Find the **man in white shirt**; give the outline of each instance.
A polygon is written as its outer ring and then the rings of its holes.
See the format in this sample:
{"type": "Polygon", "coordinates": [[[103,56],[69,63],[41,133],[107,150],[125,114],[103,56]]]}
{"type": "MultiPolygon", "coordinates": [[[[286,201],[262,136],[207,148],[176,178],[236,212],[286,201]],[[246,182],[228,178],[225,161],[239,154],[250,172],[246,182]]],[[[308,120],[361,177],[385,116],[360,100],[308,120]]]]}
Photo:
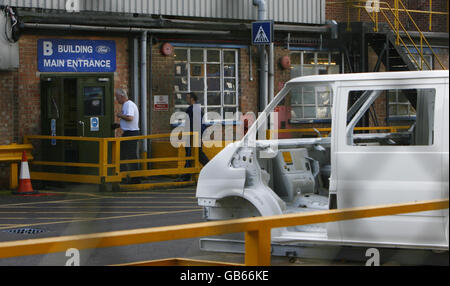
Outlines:
{"type": "MultiPolygon", "coordinates": [[[[135,103],[129,100],[128,96],[125,90],[121,89],[117,89],[115,93],[117,102],[122,105],[122,111],[116,115],[120,118],[120,127],[123,131],[122,137],[139,136],[139,112],[137,107],[135,103]]],[[[127,140],[121,142],[121,160],[130,160],[137,159],[137,140],[127,140]]],[[[121,172],[127,169],[130,171],[137,170],[137,164],[129,164],[127,165],[121,165],[121,172]]]]}

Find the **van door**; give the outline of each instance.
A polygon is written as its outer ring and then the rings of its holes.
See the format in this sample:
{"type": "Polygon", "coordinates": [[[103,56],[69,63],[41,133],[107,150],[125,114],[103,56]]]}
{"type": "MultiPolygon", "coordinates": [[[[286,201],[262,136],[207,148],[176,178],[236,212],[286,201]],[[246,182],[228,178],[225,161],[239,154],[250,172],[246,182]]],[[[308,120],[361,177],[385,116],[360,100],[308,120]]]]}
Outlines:
{"type": "MultiPolygon", "coordinates": [[[[334,133],[337,137],[336,160],[337,208],[346,208],[410,202],[443,198],[442,165],[442,126],[445,86],[439,79],[432,79],[425,83],[421,83],[416,80],[376,81],[370,83],[352,82],[341,88],[337,97],[339,109],[334,133]],[[366,130],[377,126],[390,124],[394,114],[410,117],[411,121],[394,123],[408,127],[395,130],[366,130]],[[370,118],[365,126],[357,126],[364,117],[370,118]],[[357,97],[350,107],[349,98],[357,97]]],[[[433,211],[346,221],[339,222],[343,240],[365,243],[377,243],[401,245],[430,245],[441,246],[446,242],[443,229],[444,211],[433,211]]]]}

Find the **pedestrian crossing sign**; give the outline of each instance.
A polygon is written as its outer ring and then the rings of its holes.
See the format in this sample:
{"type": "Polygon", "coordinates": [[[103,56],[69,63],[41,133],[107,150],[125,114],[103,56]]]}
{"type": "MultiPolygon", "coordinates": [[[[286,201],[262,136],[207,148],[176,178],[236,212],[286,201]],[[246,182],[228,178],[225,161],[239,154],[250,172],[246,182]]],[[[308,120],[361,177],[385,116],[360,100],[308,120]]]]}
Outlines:
{"type": "Polygon", "coordinates": [[[273,21],[259,21],[257,22],[253,22],[252,25],[252,44],[255,45],[265,45],[270,44],[273,40],[273,21]]]}

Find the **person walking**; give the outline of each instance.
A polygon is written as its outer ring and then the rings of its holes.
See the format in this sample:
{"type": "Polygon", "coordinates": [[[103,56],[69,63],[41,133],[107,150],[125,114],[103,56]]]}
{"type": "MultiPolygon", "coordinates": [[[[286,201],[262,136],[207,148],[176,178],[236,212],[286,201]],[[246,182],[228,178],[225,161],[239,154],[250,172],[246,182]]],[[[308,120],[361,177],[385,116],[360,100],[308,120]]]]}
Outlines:
{"type": "MultiPolygon", "coordinates": [[[[128,98],[127,92],[123,89],[117,89],[115,93],[117,102],[122,105],[121,113],[120,111],[117,116],[120,120],[120,127],[123,131],[122,137],[139,136],[139,112],[137,107],[135,103],[128,98]]],[[[127,140],[121,141],[120,148],[121,160],[132,160],[138,158],[137,153],[137,140],[127,140]]],[[[124,165],[126,164],[121,165],[121,171],[132,171],[137,170],[137,163],[133,163],[124,165]]],[[[139,180],[132,180],[137,183],[139,180]]]]}
{"type": "MultiPolygon", "coordinates": [[[[198,141],[196,142],[193,141],[194,136],[192,136],[190,142],[189,146],[185,146],[186,157],[190,157],[192,153],[192,147],[198,147],[199,149],[199,160],[202,165],[206,165],[209,161],[208,157],[204,153],[202,149],[202,135],[205,129],[205,125],[203,123],[203,118],[204,114],[201,108],[201,105],[197,103],[198,99],[197,95],[192,92],[187,94],[187,102],[189,106],[185,112],[188,116],[189,120],[189,130],[186,130],[186,132],[199,132],[198,141]],[[194,145],[198,143],[199,146],[194,145]]],[[[191,178],[191,174],[185,174],[176,179],[179,181],[189,181],[191,178]]],[[[187,160],[185,164],[185,168],[189,168],[193,165],[190,160],[187,160]]]]}

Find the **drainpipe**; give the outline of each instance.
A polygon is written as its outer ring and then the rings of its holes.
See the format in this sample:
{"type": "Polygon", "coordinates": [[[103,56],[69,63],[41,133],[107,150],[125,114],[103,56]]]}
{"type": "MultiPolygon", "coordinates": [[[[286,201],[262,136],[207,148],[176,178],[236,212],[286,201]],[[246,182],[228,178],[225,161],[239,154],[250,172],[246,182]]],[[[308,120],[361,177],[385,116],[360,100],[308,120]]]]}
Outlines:
{"type": "Polygon", "coordinates": [[[139,47],[138,38],[136,37],[134,38],[133,39],[133,67],[132,65],[133,71],[133,95],[135,104],[137,105],[140,110],[140,106],[139,85],[139,47]]]}
{"type": "MultiPolygon", "coordinates": [[[[140,118],[141,126],[141,135],[148,135],[147,126],[147,31],[143,31],[141,37],[141,92],[140,94],[141,98],[140,102],[141,104],[141,114],[140,118]]],[[[143,150],[142,150],[144,158],[147,158],[148,150],[147,145],[148,143],[146,138],[143,141],[143,150]]],[[[143,169],[146,169],[147,164],[145,164],[143,169]]]]}
{"type": "Polygon", "coordinates": [[[266,18],[266,1],[264,0],[253,0],[253,5],[258,6],[258,20],[265,20],[266,18]]]}
{"type": "MultiPolygon", "coordinates": [[[[139,85],[139,44],[138,39],[139,38],[135,37],[132,39],[131,48],[131,56],[132,64],[131,68],[132,74],[132,91],[130,94],[134,95],[133,96],[133,100],[136,105],[139,111],[141,110],[140,106],[139,85]]],[[[141,150],[136,150],[136,154],[138,157],[136,158],[141,158],[140,155],[142,155],[142,148],[141,146],[141,150]]]]}
{"type": "MultiPolygon", "coordinates": [[[[269,65],[268,78],[268,103],[272,101],[274,97],[274,43],[272,42],[269,47],[269,62],[268,67],[269,65]]],[[[270,116],[269,127],[269,129],[274,130],[275,128],[275,118],[272,116],[270,116]]]]}
{"type": "Polygon", "coordinates": [[[272,42],[269,47],[269,65],[268,63],[269,68],[268,75],[269,80],[268,84],[269,96],[269,103],[274,97],[274,46],[273,42],[272,42]]]}
{"type": "MultiPolygon", "coordinates": [[[[258,49],[260,62],[260,76],[259,74],[260,80],[260,86],[259,107],[259,111],[263,111],[267,105],[268,101],[267,94],[267,75],[268,71],[267,62],[267,54],[264,46],[260,46],[258,49]]],[[[266,20],[266,0],[253,0],[253,5],[258,6],[258,20],[266,20]]]]}

